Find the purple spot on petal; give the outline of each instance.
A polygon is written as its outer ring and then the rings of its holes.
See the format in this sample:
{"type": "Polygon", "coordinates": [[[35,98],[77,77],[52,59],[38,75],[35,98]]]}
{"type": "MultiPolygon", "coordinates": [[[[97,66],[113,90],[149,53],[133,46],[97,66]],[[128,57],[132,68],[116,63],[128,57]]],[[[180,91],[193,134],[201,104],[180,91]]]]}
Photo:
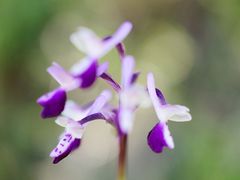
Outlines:
{"type": "Polygon", "coordinates": [[[53,159],[53,163],[56,164],[66,157],[67,156],[72,152],[77,149],[80,145],[81,143],[81,139],[75,139],[69,146],[67,150],[63,153],[58,156],[53,159]]]}
{"type": "Polygon", "coordinates": [[[40,97],[37,101],[37,103],[43,107],[43,109],[41,113],[41,117],[44,118],[56,117],[57,116],[63,111],[67,97],[65,90],[59,88],[55,90],[40,97]]]}

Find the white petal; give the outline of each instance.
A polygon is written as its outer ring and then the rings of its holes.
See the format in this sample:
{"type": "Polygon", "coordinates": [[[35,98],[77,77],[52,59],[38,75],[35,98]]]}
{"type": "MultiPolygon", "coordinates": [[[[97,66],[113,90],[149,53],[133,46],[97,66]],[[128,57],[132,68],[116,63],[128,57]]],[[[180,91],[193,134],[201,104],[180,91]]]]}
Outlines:
{"type": "Polygon", "coordinates": [[[92,64],[93,60],[88,58],[85,58],[81,60],[75,64],[71,67],[70,71],[72,75],[77,76],[81,74],[88,69],[88,67],[92,64]]]}
{"type": "Polygon", "coordinates": [[[123,132],[124,133],[128,133],[132,130],[134,117],[134,112],[133,114],[132,110],[125,108],[121,108],[119,115],[119,119],[120,127],[123,132]]]}
{"type": "Polygon", "coordinates": [[[167,125],[165,125],[163,129],[163,135],[166,142],[168,146],[168,148],[173,149],[174,149],[174,143],[173,138],[170,133],[169,129],[167,125]]]}
{"type": "Polygon", "coordinates": [[[122,63],[122,73],[121,71],[122,77],[122,85],[124,89],[128,88],[131,84],[131,80],[132,78],[133,72],[135,65],[135,61],[133,57],[131,56],[127,56],[123,58],[122,63]]]}
{"type": "Polygon", "coordinates": [[[107,103],[111,98],[112,96],[111,92],[107,90],[104,90],[96,99],[93,104],[90,108],[89,114],[93,114],[98,112],[101,111],[101,110],[107,103]]]}
{"type": "Polygon", "coordinates": [[[101,39],[91,30],[85,27],[80,27],[77,32],[73,33],[70,37],[70,41],[81,51],[89,56],[94,57],[98,56],[103,50],[103,43],[101,39]]]}
{"type": "Polygon", "coordinates": [[[132,24],[129,22],[127,21],[123,23],[111,37],[109,40],[104,43],[104,48],[101,54],[99,54],[100,57],[104,56],[104,55],[116,46],[117,44],[122,42],[127,36],[130,32],[132,28],[132,24]]]}
{"type": "Polygon", "coordinates": [[[166,104],[168,105],[163,105],[161,109],[162,119],[166,120],[170,120],[178,122],[181,122],[190,121],[192,118],[189,112],[189,109],[187,107],[179,105],[174,105],[166,104]]]}
{"type": "Polygon", "coordinates": [[[166,121],[168,120],[164,119],[163,113],[162,115],[161,105],[157,96],[155,88],[155,84],[154,77],[152,73],[149,73],[147,77],[147,84],[148,90],[150,97],[151,100],[153,104],[154,108],[159,120],[167,122],[166,121]]]}
{"type": "Polygon", "coordinates": [[[71,74],[64,70],[60,65],[55,62],[47,69],[47,70],[50,75],[66,90],[72,90],[78,87],[79,87],[80,83],[79,80],[74,78],[71,74]]]}
{"type": "Polygon", "coordinates": [[[136,85],[131,86],[129,89],[124,90],[120,92],[120,101],[122,105],[122,106],[132,108],[139,107],[146,108],[150,106],[151,106],[151,102],[148,94],[145,88],[142,86],[136,84],[136,85]]]}
{"type": "Polygon", "coordinates": [[[70,121],[70,119],[66,117],[62,116],[59,116],[55,121],[55,123],[59,125],[59,126],[66,127],[67,127],[67,126],[70,121]]]}
{"type": "Polygon", "coordinates": [[[109,64],[108,62],[105,62],[99,66],[97,72],[97,76],[100,76],[107,71],[109,64]]]}
{"type": "Polygon", "coordinates": [[[66,103],[64,110],[62,113],[62,115],[71,119],[75,121],[78,121],[84,118],[88,113],[89,109],[84,109],[82,108],[73,101],[68,100],[66,103]]]}
{"type": "Polygon", "coordinates": [[[68,126],[66,129],[67,132],[69,133],[75,138],[81,139],[83,135],[84,131],[84,127],[83,127],[79,125],[76,126],[76,125],[72,126],[68,126]]]}

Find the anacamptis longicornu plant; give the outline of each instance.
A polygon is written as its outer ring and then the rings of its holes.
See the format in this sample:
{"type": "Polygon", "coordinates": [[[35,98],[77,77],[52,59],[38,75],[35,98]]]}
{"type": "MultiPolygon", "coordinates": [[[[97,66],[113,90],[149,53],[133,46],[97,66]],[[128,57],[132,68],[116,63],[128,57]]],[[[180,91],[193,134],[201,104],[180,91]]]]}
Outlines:
{"type": "Polygon", "coordinates": [[[126,165],[127,143],[128,135],[131,131],[133,127],[135,112],[138,108],[147,108],[153,106],[158,118],[156,125],[151,129],[147,137],[147,142],[152,151],[156,153],[162,153],[164,146],[170,149],[174,149],[174,142],[169,130],[167,122],[170,120],[178,122],[191,121],[191,116],[187,107],[180,105],[173,105],[168,103],[160,90],[155,87],[154,75],[150,72],[148,73],[146,87],[136,83],[139,73],[134,70],[135,66],[135,60],[133,56],[126,54],[124,46],[122,42],[130,32],[133,25],[129,22],[124,22],[117,30],[114,34],[103,38],[98,37],[93,31],[85,27],[81,27],[74,33],[70,37],[71,42],[81,51],[86,55],[83,59],[73,65],[71,69],[67,71],[57,63],[53,62],[51,66],[47,68],[48,73],[59,83],[59,87],[45,94],[36,101],[43,109],[41,113],[41,118],[49,118],[56,117],[55,123],[64,128],[63,132],[60,136],[59,142],[50,154],[54,164],[59,162],[66,157],[80,146],[84,131],[88,124],[96,120],[104,120],[113,126],[117,132],[119,144],[119,154],[118,171],[117,180],[126,180],[126,165]],[[117,95],[119,100],[117,108],[109,103],[112,96],[111,91],[107,90],[102,91],[96,99],[85,105],[79,105],[75,102],[67,99],[67,94],[71,91],[78,89],[84,89],[91,88],[95,81],[102,80],[107,82],[117,95]],[[116,82],[108,72],[108,61],[100,64],[99,60],[115,47],[119,54],[119,58],[121,62],[121,83],[116,82]]]}

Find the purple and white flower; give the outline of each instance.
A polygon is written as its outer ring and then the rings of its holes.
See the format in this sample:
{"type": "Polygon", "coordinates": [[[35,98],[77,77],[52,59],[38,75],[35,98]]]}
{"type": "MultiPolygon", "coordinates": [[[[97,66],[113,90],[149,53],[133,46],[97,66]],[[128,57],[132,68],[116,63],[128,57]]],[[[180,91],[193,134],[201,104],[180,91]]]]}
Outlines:
{"type": "Polygon", "coordinates": [[[174,147],[174,143],[173,139],[171,135],[167,124],[168,120],[179,122],[190,121],[192,118],[188,108],[184,106],[180,105],[172,105],[167,103],[161,91],[160,90],[155,88],[155,86],[154,77],[152,73],[149,73],[147,77],[147,84],[149,95],[159,120],[159,124],[158,122],[149,133],[148,136],[148,144],[151,149],[155,152],[158,153],[162,152],[164,147],[168,147],[169,149],[173,149],[174,147]]]}
{"type": "MultiPolygon", "coordinates": [[[[132,24],[130,22],[126,21],[121,25],[115,33],[104,40],[96,35],[93,31],[89,29],[84,27],[80,27],[77,32],[73,33],[70,38],[71,42],[81,51],[86,54],[88,60],[89,59],[99,59],[109,52],[111,49],[115,48],[118,44],[122,42],[130,32],[132,28],[132,24]]],[[[123,47],[121,47],[121,51],[123,51],[123,47]]]]}
{"type": "Polygon", "coordinates": [[[119,126],[122,133],[126,134],[130,132],[132,130],[134,118],[134,111],[139,107],[143,107],[145,108],[151,106],[150,101],[146,90],[143,86],[136,84],[135,83],[137,76],[136,78],[136,73],[134,73],[135,61],[133,57],[131,56],[125,56],[122,61],[122,72],[121,89],[119,92],[119,115],[118,113],[119,126]]]}
{"type": "Polygon", "coordinates": [[[64,111],[63,110],[62,115],[58,117],[55,121],[58,125],[65,128],[64,132],[63,133],[60,137],[59,143],[58,144],[53,150],[50,154],[51,155],[49,156],[53,158],[53,163],[57,163],[67,156],[76,149],[80,146],[81,141],[85,128],[89,122],[99,119],[110,120],[112,115],[113,114],[106,114],[105,110],[106,111],[109,112],[109,108],[108,103],[111,98],[111,94],[109,91],[105,90],[99,95],[93,103],[85,107],[81,107],[72,101],[67,101],[64,111]]]}

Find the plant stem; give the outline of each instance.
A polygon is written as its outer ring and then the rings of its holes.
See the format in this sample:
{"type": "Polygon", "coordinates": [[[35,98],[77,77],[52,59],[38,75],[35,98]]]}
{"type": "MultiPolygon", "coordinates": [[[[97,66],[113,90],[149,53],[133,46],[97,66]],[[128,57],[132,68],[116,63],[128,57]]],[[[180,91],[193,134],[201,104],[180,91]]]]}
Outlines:
{"type": "Polygon", "coordinates": [[[119,141],[119,151],[118,168],[118,175],[117,180],[126,180],[126,170],[127,154],[127,135],[122,135],[124,136],[120,136],[119,141]]]}

